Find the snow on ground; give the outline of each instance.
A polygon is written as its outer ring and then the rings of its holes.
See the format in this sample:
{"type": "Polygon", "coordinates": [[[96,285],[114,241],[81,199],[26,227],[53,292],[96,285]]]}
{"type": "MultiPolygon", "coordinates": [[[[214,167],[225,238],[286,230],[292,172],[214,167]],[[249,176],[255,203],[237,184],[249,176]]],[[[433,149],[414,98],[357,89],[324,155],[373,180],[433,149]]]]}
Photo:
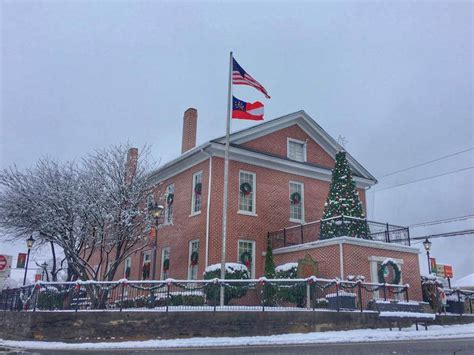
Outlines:
{"type": "Polygon", "coordinates": [[[71,343],[36,341],[20,341],[0,340],[0,346],[7,347],[33,349],[69,349],[73,350],[96,349],[155,349],[160,348],[207,347],[271,345],[326,343],[371,342],[403,340],[454,338],[474,337],[474,323],[463,325],[439,326],[429,326],[428,330],[416,331],[414,326],[397,331],[390,331],[386,329],[367,329],[343,331],[332,331],[301,334],[289,334],[266,336],[242,337],[213,337],[182,339],[115,342],[87,343],[71,343]]]}

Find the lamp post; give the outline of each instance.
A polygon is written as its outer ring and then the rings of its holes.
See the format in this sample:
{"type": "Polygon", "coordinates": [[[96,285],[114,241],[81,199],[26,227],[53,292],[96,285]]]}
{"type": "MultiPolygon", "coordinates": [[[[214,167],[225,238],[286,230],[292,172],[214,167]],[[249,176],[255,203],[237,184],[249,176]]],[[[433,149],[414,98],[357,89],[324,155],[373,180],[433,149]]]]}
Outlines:
{"type": "Polygon", "coordinates": [[[26,282],[27,273],[30,256],[31,249],[35,241],[31,235],[26,241],[28,250],[27,254],[27,258],[25,268],[24,278],[23,282],[23,286],[25,286],[26,282]]]}
{"type": "Polygon", "coordinates": [[[423,240],[423,245],[425,249],[427,254],[428,268],[428,273],[431,274],[431,270],[430,255],[429,253],[431,248],[432,243],[426,238],[424,242],[423,240]]]}
{"type": "Polygon", "coordinates": [[[156,278],[156,273],[157,251],[157,232],[159,224],[161,224],[161,220],[163,215],[164,207],[165,206],[159,205],[156,203],[150,203],[148,206],[148,210],[150,214],[154,219],[155,223],[154,227],[154,235],[153,233],[154,243],[153,263],[152,270],[152,279],[155,280],[156,278]]]}

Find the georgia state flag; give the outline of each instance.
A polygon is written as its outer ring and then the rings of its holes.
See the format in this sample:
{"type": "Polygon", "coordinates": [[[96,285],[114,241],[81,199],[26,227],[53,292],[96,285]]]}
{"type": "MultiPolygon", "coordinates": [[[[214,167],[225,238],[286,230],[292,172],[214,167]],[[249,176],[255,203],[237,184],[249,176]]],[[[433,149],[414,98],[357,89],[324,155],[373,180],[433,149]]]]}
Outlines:
{"type": "Polygon", "coordinates": [[[233,96],[232,115],[232,119],[256,120],[256,121],[263,120],[264,110],[264,105],[259,101],[252,103],[248,103],[238,99],[233,96]]]}

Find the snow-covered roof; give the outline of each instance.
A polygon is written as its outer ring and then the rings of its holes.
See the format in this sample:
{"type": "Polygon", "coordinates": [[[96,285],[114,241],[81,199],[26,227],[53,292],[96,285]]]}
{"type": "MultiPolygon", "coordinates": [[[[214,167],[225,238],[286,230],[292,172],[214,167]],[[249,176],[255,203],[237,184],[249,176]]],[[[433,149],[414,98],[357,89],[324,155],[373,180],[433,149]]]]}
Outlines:
{"type": "Polygon", "coordinates": [[[472,273],[460,279],[453,282],[453,286],[461,288],[464,287],[474,287],[474,273],[472,273]]]}

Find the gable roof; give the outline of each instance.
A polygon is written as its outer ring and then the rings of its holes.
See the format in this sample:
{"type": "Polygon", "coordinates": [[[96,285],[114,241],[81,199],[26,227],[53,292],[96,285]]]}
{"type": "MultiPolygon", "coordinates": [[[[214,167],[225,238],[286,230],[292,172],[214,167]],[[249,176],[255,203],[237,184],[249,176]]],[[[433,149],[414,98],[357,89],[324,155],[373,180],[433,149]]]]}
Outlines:
{"type": "MultiPolygon", "coordinates": [[[[270,154],[263,152],[258,152],[239,146],[244,143],[296,124],[317,143],[334,159],[337,152],[344,149],[334,139],[303,110],[300,110],[253,126],[248,128],[237,131],[230,134],[230,148],[236,152],[248,151],[256,154],[270,156],[270,154]]],[[[177,166],[183,169],[207,159],[209,157],[209,153],[225,146],[225,135],[200,145],[184,153],[175,159],[165,164],[151,174],[151,180],[156,181],[165,179],[167,174],[163,173],[168,169],[174,167],[175,172],[177,166]]],[[[364,180],[364,184],[369,186],[377,183],[376,178],[371,174],[354,158],[346,151],[346,156],[355,176],[361,178],[358,180],[364,180]]],[[[309,163],[290,161],[282,157],[273,157],[274,159],[285,160],[294,165],[304,165],[322,170],[331,171],[326,167],[319,167],[309,163]]]]}

